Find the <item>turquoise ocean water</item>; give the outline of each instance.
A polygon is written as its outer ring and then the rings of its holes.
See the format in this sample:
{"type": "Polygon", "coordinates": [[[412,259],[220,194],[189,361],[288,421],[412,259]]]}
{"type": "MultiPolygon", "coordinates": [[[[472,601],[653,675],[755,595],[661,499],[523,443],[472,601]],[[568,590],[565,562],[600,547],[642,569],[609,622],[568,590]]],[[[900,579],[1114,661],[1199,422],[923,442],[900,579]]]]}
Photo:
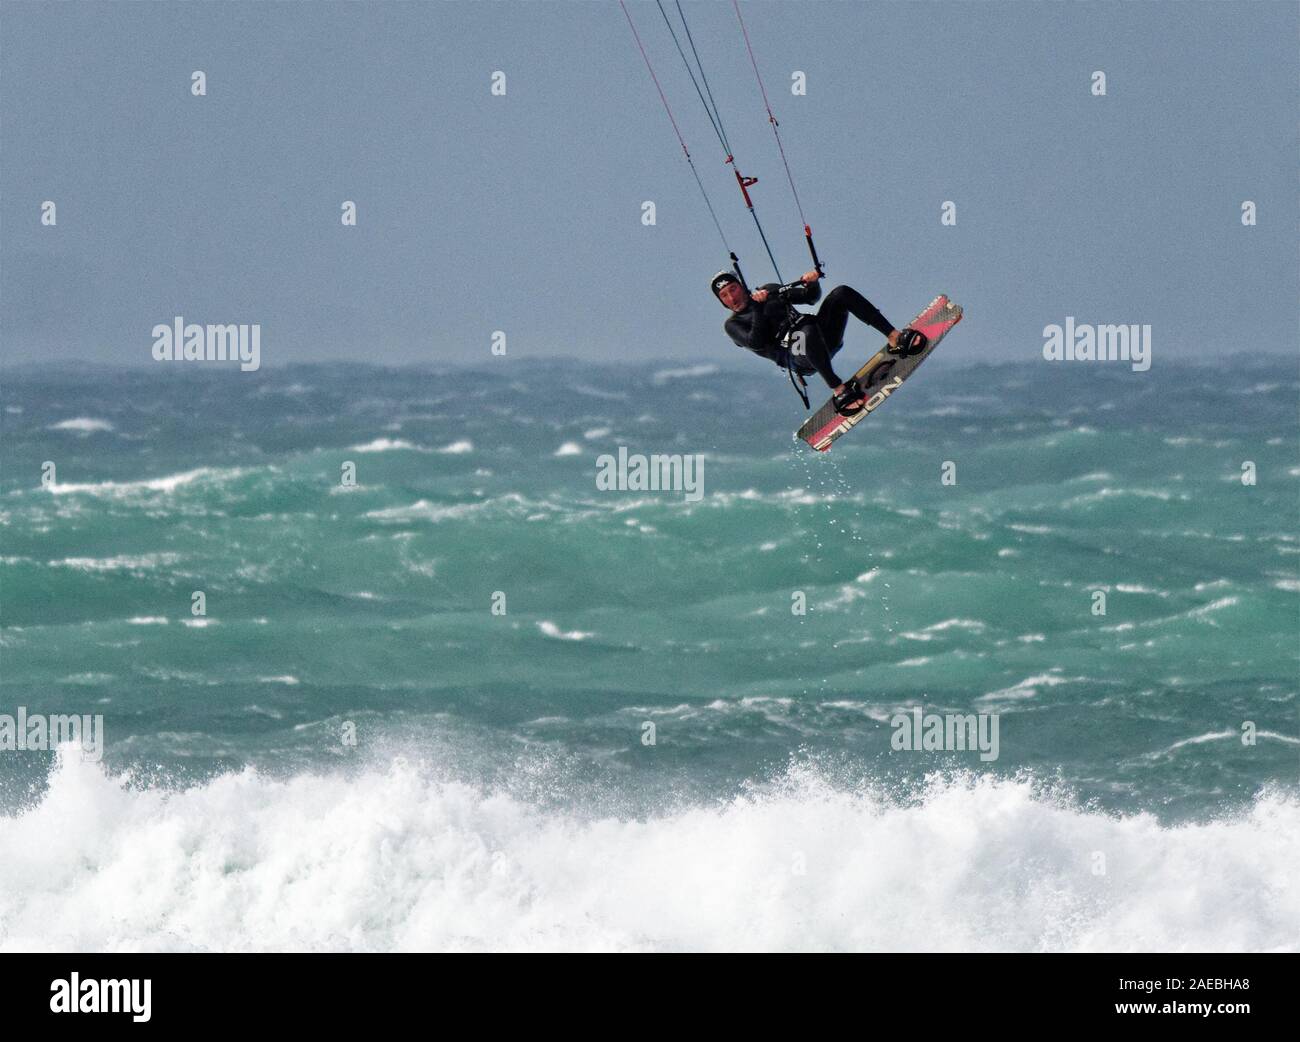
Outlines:
{"type": "Polygon", "coordinates": [[[826,457],[790,440],[800,410],[776,371],[540,364],[437,372],[340,365],[236,372],[13,370],[4,379],[0,501],[0,714],[102,714],[104,755],[0,750],[0,946],[126,949],[681,948],[1290,949],[1300,948],[1300,770],[1300,470],[1294,361],[1235,357],[1218,366],[929,366],[826,457]],[[999,755],[891,749],[892,718],[913,710],[997,715],[999,755]],[[702,493],[599,490],[597,457],[627,452],[702,454],[702,493]]]}

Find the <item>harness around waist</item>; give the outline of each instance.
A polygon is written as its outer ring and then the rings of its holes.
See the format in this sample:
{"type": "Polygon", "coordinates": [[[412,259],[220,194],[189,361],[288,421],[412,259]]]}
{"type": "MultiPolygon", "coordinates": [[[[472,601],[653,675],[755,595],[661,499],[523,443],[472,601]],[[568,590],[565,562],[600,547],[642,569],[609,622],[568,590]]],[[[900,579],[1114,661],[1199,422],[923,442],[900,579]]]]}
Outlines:
{"type": "MultiPolygon", "coordinates": [[[[791,312],[798,317],[779,335],[778,342],[785,351],[788,362],[788,367],[805,374],[816,373],[816,367],[808,358],[808,340],[813,337],[821,338],[822,334],[815,322],[815,316],[796,312],[791,312]]],[[[827,353],[832,356],[841,346],[837,345],[833,348],[827,347],[827,353]]]]}

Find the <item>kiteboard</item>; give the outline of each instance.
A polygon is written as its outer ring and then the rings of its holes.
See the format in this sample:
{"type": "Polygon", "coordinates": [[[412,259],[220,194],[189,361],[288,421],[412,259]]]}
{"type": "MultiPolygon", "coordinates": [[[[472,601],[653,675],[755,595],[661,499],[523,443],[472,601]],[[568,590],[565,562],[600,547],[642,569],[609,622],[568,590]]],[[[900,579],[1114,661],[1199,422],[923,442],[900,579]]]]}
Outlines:
{"type": "Polygon", "coordinates": [[[828,451],[834,442],[885,402],[938,345],[943,338],[962,318],[962,309],[941,293],[909,325],[925,334],[928,340],[924,349],[914,355],[902,356],[890,354],[885,348],[876,353],[853,377],[866,396],[866,405],[856,413],[845,416],[836,411],[833,400],[829,400],[800,426],[795,436],[819,451],[828,451]]]}

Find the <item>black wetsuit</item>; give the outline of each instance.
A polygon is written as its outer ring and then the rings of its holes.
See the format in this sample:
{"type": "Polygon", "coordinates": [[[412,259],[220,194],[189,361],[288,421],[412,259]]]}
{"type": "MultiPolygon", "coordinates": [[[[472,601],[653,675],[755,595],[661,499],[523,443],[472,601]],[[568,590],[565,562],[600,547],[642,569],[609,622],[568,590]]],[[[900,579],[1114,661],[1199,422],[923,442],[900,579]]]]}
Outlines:
{"type": "Polygon", "coordinates": [[[894,328],[874,305],[850,286],[839,286],[829,292],[816,315],[798,312],[791,305],[816,303],[821,297],[820,282],[790,284],[782,295],[780,284],[771,283],[758,287],[770,293],[762,304],[751,301],[745,309],[728,317],[724,329],[736,344],[772,361],[779,366],[806,375],[817,371],[832,389],[842,383],[834,371],[831,358],[841,349],[848,315],[852,315],[887,336],[894,328]],[[803,354],[791,350],[783,340],[792,330],[803,334],[803,354]]]}

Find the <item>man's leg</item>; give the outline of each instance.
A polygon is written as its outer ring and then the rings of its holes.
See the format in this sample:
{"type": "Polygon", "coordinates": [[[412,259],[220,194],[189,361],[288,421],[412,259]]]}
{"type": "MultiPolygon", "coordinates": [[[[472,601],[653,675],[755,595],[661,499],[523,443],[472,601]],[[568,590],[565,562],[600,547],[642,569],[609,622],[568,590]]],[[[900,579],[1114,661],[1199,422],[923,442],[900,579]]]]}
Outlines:
{"type": "Polygon", "coordinates": [[[839,340],[834,342],[835,348],[831,349],[816,320],[802,323],[797,333],[802,334],[803,354],[807,361],[825,381],[832,390],[841,383],[833,368],[832,357],[840,346],[839,340]]]}
{"type": "Polygon", "coordinates": [[[826,343],[837,346],[841,344],[847,323],[847,315],[852,315],[888,337],[894,327],[872,303],[851,287],[840,285],[827,294],[815,317],[816,322],[826,343]]]}

